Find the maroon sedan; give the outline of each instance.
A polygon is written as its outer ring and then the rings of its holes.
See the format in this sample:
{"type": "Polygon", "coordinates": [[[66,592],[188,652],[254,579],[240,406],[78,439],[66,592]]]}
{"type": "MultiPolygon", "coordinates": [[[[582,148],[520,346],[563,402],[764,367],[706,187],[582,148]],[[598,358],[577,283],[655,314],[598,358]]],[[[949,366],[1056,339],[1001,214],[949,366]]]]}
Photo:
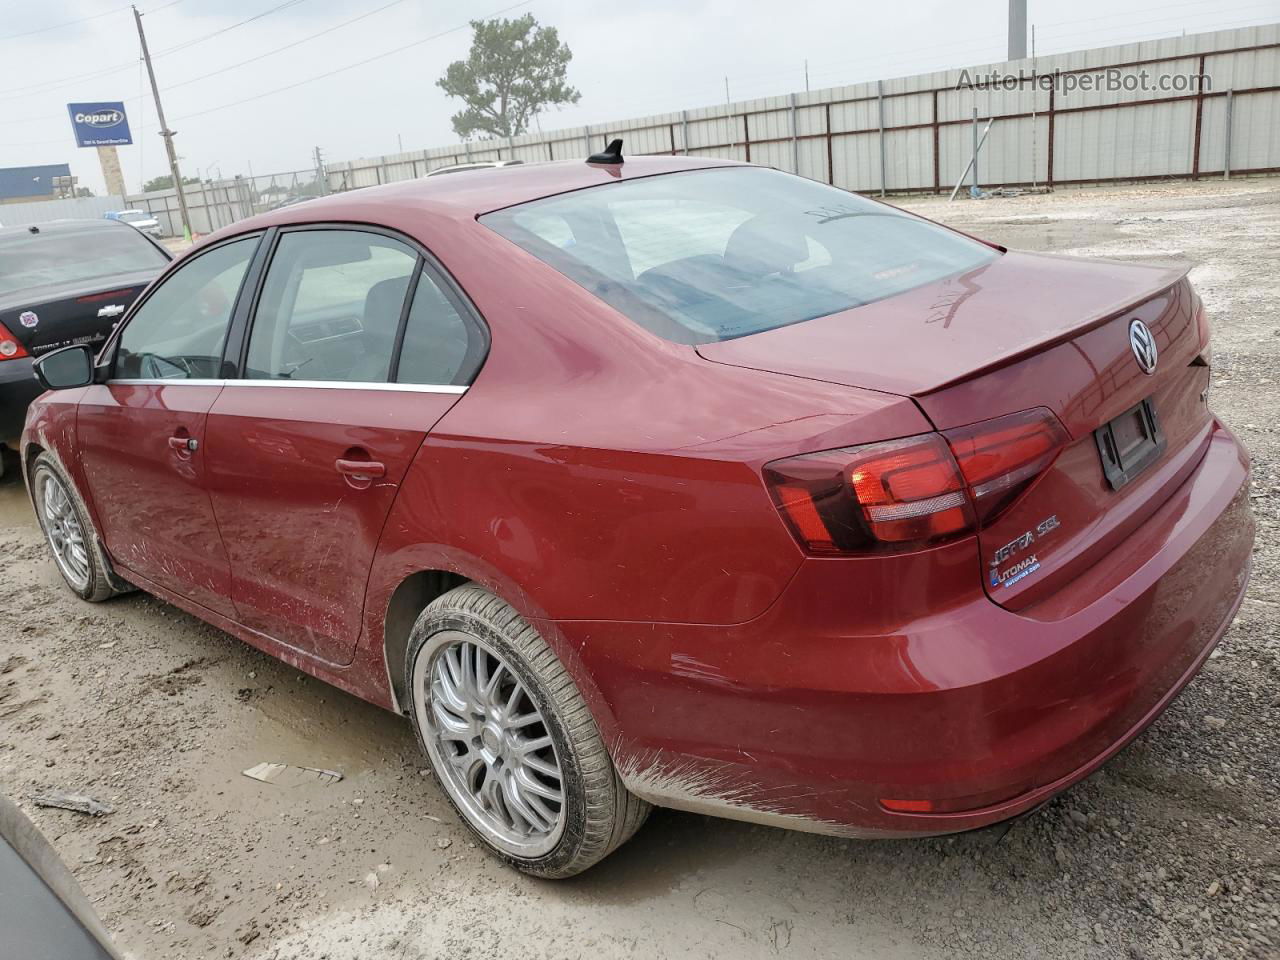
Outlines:
{"type": "Polygon", "coordinates": [[[966,830],[1026,812],[1102,765],[1154,719],[1203,664],[1246,589],[1253,536],[1246,451],[1209,410],[1209,332],[1201,302],[1179,270],[1010,252],[895,209],[817,183],[750,165],[656,157],[522,166],[362,190],[272,212],[228,227],[176,262],[138,301],[99,356],[72,347],[37,362],[48,392],[31,408],[21,450],[29,488],[62,576],[87,601],[137,586],[328,682],[410,718],[457,813],[492,851],[529,873],[562,878],[587,868],[632,836],[654,804],[826,833],[885,838],[966,830]]]}

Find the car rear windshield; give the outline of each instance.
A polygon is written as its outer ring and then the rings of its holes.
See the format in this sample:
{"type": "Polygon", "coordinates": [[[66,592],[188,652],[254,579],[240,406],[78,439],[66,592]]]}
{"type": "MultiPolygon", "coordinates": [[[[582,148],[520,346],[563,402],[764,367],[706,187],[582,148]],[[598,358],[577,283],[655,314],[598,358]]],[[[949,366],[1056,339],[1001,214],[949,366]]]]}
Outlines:
{"type": "Polygon", "coordinates": [[[163,254],[139,232],[130,227],[95,227],[91,229],[52,229],[36,233],[25,230],[0,237],[0,295],[7,295],[33,288],[59,284],[73,284],[148,270],[158,270],[168,262],[163,254]]]}
{"type": "Polygon", "coordinates": [[[979,267],[999,254],[988,246],[895,209],[813,181],[761,168],[720,168],[621,181],[535,201],[485,215],[480,220],[657,335],[676,342],[694,344],[731,339],[843,311],[979,267]]]}

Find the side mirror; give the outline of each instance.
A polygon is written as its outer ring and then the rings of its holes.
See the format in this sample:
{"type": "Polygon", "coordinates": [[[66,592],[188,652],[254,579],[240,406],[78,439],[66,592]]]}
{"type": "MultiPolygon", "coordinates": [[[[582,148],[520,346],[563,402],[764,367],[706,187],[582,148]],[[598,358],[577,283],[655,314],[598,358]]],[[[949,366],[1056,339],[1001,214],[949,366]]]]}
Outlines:
{"type": "Polygon", "coordinates": [[[42,356],[34,361],[33,368],[37,380],[48,390],[68,389],[90,385],[94,379],[93,360],[94,356],[89,346],[82,344],[78,344],[56,350],[42,356]]]}

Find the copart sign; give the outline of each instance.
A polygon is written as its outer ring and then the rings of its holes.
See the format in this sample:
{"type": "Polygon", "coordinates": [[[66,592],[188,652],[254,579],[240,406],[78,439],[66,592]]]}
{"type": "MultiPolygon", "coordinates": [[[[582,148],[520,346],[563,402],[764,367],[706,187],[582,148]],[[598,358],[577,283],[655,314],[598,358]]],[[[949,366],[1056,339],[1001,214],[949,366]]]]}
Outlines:
{"type": "Polygon", "coordinates": [[[71,103],[67,105],[78,147],[116,146],[132,144],[132,139],[123,102],[93,102],[89,103],[71,103]]]}

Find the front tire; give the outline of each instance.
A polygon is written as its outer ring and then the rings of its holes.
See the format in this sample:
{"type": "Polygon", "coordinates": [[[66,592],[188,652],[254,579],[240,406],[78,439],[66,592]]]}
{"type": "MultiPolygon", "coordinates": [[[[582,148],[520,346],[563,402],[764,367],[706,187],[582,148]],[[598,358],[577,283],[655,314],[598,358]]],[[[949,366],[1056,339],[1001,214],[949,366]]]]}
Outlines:
{"type": "Polygon", "coordinates": [[[100,602],[126,590],[113,576],[87,511],[75,487],[49,453],[41,453],[35,458],[31,474],[31,486],[38,519],[56,565],[69,589],[82,599],[91,602],[100,602]]]}
{"type": "Polygon", "coordinates": [[[529,874],[549,878],[570,877],[594,865],[631,837],[646,819],[651,806],[628,792],[615,770],[587,706],[571,677],[538,632],[505,602],[479,586],[468,583],[436,599],[418,616],[407,651],[408,704],[415,731],[449,800],[478,839],[499,858],[529,874]]]}

